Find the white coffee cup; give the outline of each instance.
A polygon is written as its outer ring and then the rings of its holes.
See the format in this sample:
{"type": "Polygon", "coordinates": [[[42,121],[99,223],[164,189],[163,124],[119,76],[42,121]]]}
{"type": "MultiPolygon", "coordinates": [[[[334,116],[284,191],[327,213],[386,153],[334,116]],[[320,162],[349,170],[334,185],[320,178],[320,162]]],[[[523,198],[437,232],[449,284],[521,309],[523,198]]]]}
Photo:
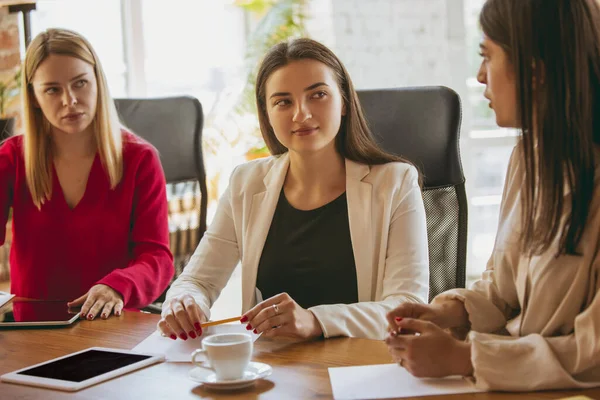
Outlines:
{"type": "Polygon", "coordinates": [[[250,361],[253,350],[253,341],[250,335],[243,333],[223,333],[209,336],[202,340],[202,348],[195,350],[192,354],[192,362],[196,365],[203,368],[210,368],[214,370],[218,380],[235,380],[243,378],[246,369],[250,361]],[[199,354],[205,354],[210,364],[210,367],[202,363],[202,361],[195,361],[199,354]]]}

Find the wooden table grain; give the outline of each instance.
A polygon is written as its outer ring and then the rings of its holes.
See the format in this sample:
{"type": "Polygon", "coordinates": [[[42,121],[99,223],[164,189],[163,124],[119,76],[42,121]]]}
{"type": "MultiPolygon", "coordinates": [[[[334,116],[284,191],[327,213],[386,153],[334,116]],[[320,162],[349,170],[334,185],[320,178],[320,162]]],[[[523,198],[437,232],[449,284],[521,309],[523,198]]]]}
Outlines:
{"type": "MultiPolygon", "coordinates": [[[[0,399],[6,399],[216,399],[275,399],[279,400],[296,399],[331,399],[332,395],[327,367],[388,363],[390,359],[383,342],[363,339],[340,338],[304,343],[273,341],[260,338],[256,343],[253,360],[270,364],[273,368],[273,374],[253,387],[230,392],[210,391],[187,377],[192,365],[185,363],[161,363],[74,393],[64,392],[4,383],[0,383],[0,399]]],[[[90,347],[97,346],[131,349],[154,331],[159,316],[135,312],[126,312],[120,317],[112,317],[107,320],[81,321],[68,328],[0,330],[0,375],[5,373],[90,347]]],[[[552,399],[583,394],[595,399],[600,399],[600,389],[580,391],[522,393],[488,393],[412,398],[422,400],[446,399],[493,400],[511,400],[520,399],[533,400],[552,399]]]]}

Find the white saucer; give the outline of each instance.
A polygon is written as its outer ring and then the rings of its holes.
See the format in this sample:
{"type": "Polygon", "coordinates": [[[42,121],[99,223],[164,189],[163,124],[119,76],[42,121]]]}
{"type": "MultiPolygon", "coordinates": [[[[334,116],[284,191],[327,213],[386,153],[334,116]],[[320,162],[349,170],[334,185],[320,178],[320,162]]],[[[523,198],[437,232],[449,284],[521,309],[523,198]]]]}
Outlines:
{"type": "Polygon", "coordinates": [[[195,367],[190,371],[189,376],[192,380],[201,383],[207,388],[225,390],[239,389],[253,385],[256,380],[264,378],[272,374],[272,369],[270,365],[257,362],[250,362],[244,373],[244,377],[236,380],[218,380],[213,370],[207,368],[195,367]]]}

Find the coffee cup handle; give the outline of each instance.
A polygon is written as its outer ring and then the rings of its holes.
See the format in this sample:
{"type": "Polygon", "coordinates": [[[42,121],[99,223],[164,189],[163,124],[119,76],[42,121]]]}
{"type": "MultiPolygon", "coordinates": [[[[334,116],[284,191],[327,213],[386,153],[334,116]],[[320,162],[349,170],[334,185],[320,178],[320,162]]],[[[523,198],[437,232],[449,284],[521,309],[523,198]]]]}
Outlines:
{"type": "Polygon", "coordinates": [[[207,361],[196,361],[197,356],[206,352],[205,349],[195,349],[191,354],[191,359],[193,364],[199,367],[213,370],[212,369],[207,361]]]}

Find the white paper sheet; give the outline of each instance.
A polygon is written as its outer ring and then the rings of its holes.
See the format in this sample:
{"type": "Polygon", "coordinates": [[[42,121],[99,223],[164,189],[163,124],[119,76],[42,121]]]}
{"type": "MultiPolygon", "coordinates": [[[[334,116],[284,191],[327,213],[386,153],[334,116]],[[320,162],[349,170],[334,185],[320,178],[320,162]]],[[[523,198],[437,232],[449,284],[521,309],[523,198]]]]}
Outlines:
{"type": "Polygon", "coordinates": [[[329,372],[333,395],[335,400],[344,400],[402,398],[406,397],[481,392],[468,380],[461,377],[451,377],[440,379],[426,379],[416,378],[397,364],[382,364],[378,365],[347,367],[329,368],[329,372]]]}
{"type": "Polygon", "coordinates": [[[1,307],[5,304],[16,295],[0,291],[0,307],[1,307]]]}
{"type": "MultiPolygon", "coordinates": [[[[218,333],[247,333],[251,335],[254,342],[259,336],[245,329],[246,325],[239,323],[232,323],[213,326],[204,329],[203,334],[200,338],[193,339],[188,337],[186,341],[180,339],[174,340],[167,337],[163,337],[157,330],[136,346],[132,350],[154,354],[160,354],[165,356],[167,362],[191,362],[191,353],[195,350],[201,347],[201,340],[206,337],[218,333]]],[[[198,355],[197,360],[201,360],[204,358],[198,355]]]]}

